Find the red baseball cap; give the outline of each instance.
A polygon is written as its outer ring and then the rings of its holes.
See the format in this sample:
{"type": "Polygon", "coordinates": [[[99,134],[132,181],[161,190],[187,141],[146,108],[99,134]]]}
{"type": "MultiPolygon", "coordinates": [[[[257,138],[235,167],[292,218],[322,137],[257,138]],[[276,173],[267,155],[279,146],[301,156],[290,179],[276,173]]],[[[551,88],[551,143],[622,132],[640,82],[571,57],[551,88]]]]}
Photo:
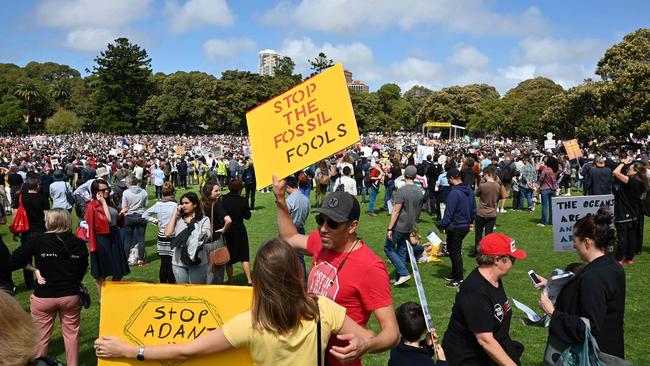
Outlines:
{"type": "Polygon", "coordinates": [[[480,242],[481,248],[481,254],[498,256],[501,255],[509,255],[518,259],[525,259],[527,255],[524,251],[517,249],[515,245],[515,240],[504,234],[498,233],[491,233],[482,238],[480,242]]]}

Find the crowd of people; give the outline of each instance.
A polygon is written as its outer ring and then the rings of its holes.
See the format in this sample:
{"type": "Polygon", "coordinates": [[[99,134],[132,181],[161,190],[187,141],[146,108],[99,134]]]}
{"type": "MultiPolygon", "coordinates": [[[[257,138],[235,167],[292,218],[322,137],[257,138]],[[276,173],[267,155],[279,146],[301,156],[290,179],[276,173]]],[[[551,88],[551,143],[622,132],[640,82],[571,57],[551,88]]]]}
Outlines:
{"type": "MultiPolygon", "coordinates": [[[[187,345],[130,347],[110,335],[102,335],[95,344],[98,357],[124,357],[174,360],[248,345],[255,363],[272,365],[310,362],[360,365],[363,353],[391,351],[390,365],[431,364],[434,354],[442,365],[518,365],[525,346],[509,337],[512,308],[501,280],[525,254],[508,235],[493,232],[498,216],[511,211],[540,209],[539,226],[552,225],[552,197],[581,190],[584,195],[614,194],[614,212],[603,209],[578,220],[573,229],[574,246],[584,265],[572,267],[573,278],[555,300],[541,292],[539,305],[550,321],[546,362],[555,362],[565,347],[583,341],[588,328],[603,352],[624,359],[623,324],[626,279],[621,265],[634,265],[634,256],[641,252],[648,176],[648,157],[644,146],[586,147],[581,158],[571,159],[561,149],[543,150],[530,142],[465,139],[442,142],[417,134],[365,134],[357,145],[282,179],[275,176],[271,187],[277,207],[278,238],[269,240],[257,251],[252,271],[246,222],[255,210],[256,174],[246,136],[117,136],[94,134],[59,136],[8,136],[1,139],[0,177],[6,188],[0,192],[0,223],[25,213],[28,229],[18,232],[20,244],[13,254],[0,242],[0,287],[13,294],[15,288],[10,271],[23,270],[25,288],[34,292],[30,299],[31,318],[40,336],[38,346],[25,348],[25,355],[15,366],[46,355],[55,317],[60,315],[68,365],[77,365],[80,321],[79,286],[89,267],[101,301],[101,287],[106,280],[119,281],[130,274],[130,266],[148,266],[145,237],[150,224],[155,232],[161,284],[233,284],[233,265],[240,263],[248,286],[253,286],[253,308],[187,345]],[[440,340],[435,332],[427,333],[423,311],[416,303],[403,303],[395,310],[390,290],[411,280],[407,247],[412,244],[416,256],[422,256],[425,248],[419,244],[416,225],[423,212],[435,217],[436,226],[446,239],[437,255],[448,255],[452,266],[445,286],[458,289],[446,333],[440,340]],[[356,233],[364,215],[373,217],[388,214],[384,254],[396,270],[392,279],[384,262],[356,233]],[[462,250],[463,239],[474,233],[469,255],[476,258],[477,267],[465,277],[462,250]],[[305,223],[311,211],[312,190],[318,230],[305,232],[305,223]],[[220,247],[227,247],[230,259],[221,263],[213,253],[220,247]],[[372,314],[379,321],[378,333],[364,330],[372,314]],[[156,202],[151,206],[146,188],[152,186],[156,202]],[[80,218],[79,228],[72,228],[72,212],[80,218]],[[310,270],[305,267],[304,255],[313,257],[310,270]],[[187,190],[177,200],[176,189],[187,190]]],[[[0,311],[0,323],[23,327],[26,338],[35,334],[23,316],[0,311]]],[[[538,287],[543,288],[548,280],[540,276],[538,287]]]]}

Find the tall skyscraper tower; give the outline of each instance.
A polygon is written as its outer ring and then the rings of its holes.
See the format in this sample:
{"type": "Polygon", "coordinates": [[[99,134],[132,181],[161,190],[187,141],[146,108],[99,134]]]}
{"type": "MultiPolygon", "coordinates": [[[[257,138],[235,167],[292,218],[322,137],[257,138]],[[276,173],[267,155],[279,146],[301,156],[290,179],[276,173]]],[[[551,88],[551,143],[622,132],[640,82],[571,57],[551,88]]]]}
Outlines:
{"type": "Polygon", "coordinates": [[[274,50],[269,49],[265,49],[258,53],[259,57],[259,62],[258,73],[261,75],[274,76],[275,72],[275,68],[278,64],[282,56],[274,50]]]}

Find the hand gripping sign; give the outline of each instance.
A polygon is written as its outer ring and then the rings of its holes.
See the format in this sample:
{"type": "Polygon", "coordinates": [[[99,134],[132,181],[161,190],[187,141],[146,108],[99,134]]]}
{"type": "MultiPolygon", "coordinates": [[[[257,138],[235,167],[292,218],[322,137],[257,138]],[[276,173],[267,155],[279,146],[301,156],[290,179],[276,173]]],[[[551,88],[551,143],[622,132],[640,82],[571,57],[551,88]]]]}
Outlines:
{"type": "MultiPolygon", "coordinates": [[[[138,345],[185,344],[212,330],[220,327],[237,314],[250,309],[252,302],[252,288],[229,286],[171,285],[161,284],[106,282],[103,289],[100,316],[100,335],[117,337],[128,343],[138,345]]],[[[212,355],[196,357],[183,361],[149,361],[141,362],[134,359],[122,359],[100,358],[97,366],[150,365],[175,366],[226,365],[236,366],[253,364],[247,348],[240,348],[212,355]]]]}
{"type": "Polygon", "coordinates": [[[356,143],[360,138],[342,66],[338,64],[307,80],[286,92],[273,98],[250,111],[246,115],[252,154],[255,160],[255,171],[257,187],[261,189],[272,184],[272,173],[282,178],[291,174],[356,143]]]}

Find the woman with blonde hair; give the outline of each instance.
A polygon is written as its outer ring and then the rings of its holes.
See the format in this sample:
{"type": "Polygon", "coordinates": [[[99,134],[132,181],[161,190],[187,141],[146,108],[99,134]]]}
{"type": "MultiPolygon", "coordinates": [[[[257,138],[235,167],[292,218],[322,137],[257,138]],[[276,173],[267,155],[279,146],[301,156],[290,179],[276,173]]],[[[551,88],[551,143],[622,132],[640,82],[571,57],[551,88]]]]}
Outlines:
{"type": "Polygon", "coordinates": [[[30,316],[27,314],[13,297],[4,291],[0,291],[0,330],[0,356],[0,366],[14,366],[29,365],[29,362],[34,359],[39,347],[38,340],[38,330],[34,325],[30,316]]]}
{"type": "Polygon", "coordinates": [[[45,218],[46,233],[34,234],[26,243],[15,250],[11,258],[11,270],[22,268],[29,262],[30,258],[35,258],[36,276],[38,280],[34,285],[34,292],[30,298],[30,306],[32,318],[40,332],[40,341],[37,356],[47,356],[49,343],[51,338],[55,320],[58,314],[61,320],[62,333],[64,341],[68,366],[78,366],[78,360],[80,317],[80,300],[79,295],[80,285],[87,270],[88,264],[88,252],[85,242],[72,234],[70,213],[66,210],[61,208],[56,208],[48,211],[45,218]]]}
{"type": "Polygon", "coordinates": [[[302,265],[291,247],[278,237],[264,243],[257,253],[252,275],[254,280],[252,309],[236,316],[219,328],[205,334],[188,344],[171,344],[155,346],[144,346],[128,345],[113,337],[102,336],[94,343],[98,357],[139,358],[149,360],[184,360],[194,356],[217,353],[233,348],[248,347],[255,365],[319,365],[324,363],[324,350],[331,334],[346,334],[345,339],[352,339],[351,345],[344,350],[339,347],[333,347],[331,352],[342,361],[349,362],[360,356],[359,351],[364,349],[372,333],[361,327],[345,314],[344,308],[325,297],[307,294],[304,289],[302,265]],[[338,353],[345,350],[350,353],[338,353]]]}

